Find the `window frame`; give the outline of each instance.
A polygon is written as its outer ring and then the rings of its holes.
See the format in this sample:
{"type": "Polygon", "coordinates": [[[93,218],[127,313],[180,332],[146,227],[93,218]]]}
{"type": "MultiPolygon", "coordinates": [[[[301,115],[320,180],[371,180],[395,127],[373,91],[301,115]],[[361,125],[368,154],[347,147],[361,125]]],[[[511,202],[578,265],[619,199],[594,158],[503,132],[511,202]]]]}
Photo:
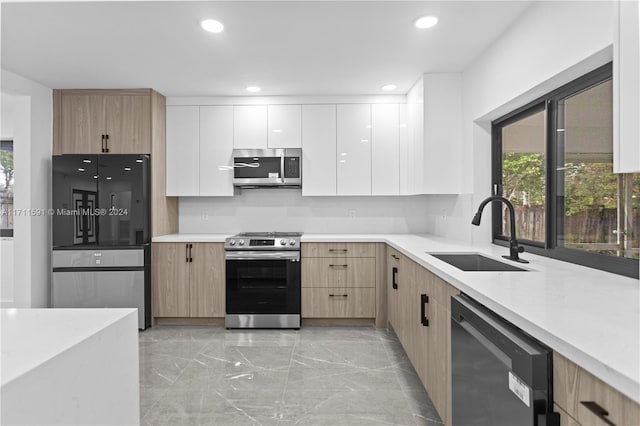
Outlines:
{"type": "MultiPolygon", "coordinates": [[[[14,228],[9,228],[11,229],[0,229],[0,238],[13,238],[14,236],[14,228]]],[[[14,153],[14,140],[9,138],[5,139],[0,139],[0,144],[4,145],[5,144],[10,144],[12,153],[14,153]]],[[[13,214],[10,212],[2,212],[1,214],[13,214]]],[[[13,154],[14,156],[14,171],[15,169],[15,154],[13,154]]],[[[11,206],[15,209],[15,204],[11,206]]],[[[1,146],[0,149],[4,149],[1,146]]],[[[14,195],[14,201],[15,199],[15,193],[14,195]]]]}
{"type": "MultiPolygon", "coordinates": [[[[608,63],[497,119],[492,122],[492,162],[491,191],[498,194],[502,194],[502,128],[525,117],[543,110],[545,111],[545,187],[545,243],[518,239],[519,244],[525,248],[527,252],[634,278],[640,278],[639,261],[632,259],[605,255],[559,246],[557,240],[559,207],[556,192],[558,178],[555,172],[557,159],[557,115],[556,117],[558,101],[579,93],[601,83],[613,79],[612,63],[608,63]]],[[[501,236],[502,212],[499,203],[492,203],[492,240],[494,244],[508,247],[509,237],[501,236]]]]}

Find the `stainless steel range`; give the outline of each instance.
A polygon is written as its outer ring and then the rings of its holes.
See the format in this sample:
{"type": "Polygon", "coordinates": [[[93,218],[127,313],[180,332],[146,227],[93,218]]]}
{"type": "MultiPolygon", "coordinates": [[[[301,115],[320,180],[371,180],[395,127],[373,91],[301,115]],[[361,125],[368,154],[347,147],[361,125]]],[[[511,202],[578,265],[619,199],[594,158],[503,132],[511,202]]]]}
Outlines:
{"type": "Polygon", "coordinates": [[[226,309],[225,328],[300,328],[301,320],[301,285],[300,240],[302,233],[279,232],[267,233],[241,233],[225,239],[226,269],[226,309]]]}

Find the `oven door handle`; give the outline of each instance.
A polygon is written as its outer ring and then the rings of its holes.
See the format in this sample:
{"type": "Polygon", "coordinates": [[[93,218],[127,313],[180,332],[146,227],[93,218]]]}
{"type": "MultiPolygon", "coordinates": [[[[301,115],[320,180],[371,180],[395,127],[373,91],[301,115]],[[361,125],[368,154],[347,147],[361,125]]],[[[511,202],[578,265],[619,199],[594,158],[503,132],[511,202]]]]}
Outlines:
{"type": "Polygon", "coordinates": [[[298,251],[283,252],[277,251],[279,252],[273,251],[274,252],[266,251],[247,251],[241,252],[227,251],[225,257],[226,260],[287,260],[300,261],[300,252],[298,251]]]}

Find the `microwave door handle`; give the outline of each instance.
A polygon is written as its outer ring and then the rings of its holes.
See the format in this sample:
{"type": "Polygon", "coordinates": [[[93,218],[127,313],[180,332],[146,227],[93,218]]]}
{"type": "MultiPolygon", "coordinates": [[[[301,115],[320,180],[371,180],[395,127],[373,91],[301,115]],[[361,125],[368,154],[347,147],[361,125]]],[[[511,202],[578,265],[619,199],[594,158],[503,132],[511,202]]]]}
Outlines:
{"type": "Polygon", "coordinates": [[[285,153],[283,152],[281,156],[281,160],[280,171],[281,171],[280,175],[280,182],[283,183],[284,183],[285,175],[285,153]]]}

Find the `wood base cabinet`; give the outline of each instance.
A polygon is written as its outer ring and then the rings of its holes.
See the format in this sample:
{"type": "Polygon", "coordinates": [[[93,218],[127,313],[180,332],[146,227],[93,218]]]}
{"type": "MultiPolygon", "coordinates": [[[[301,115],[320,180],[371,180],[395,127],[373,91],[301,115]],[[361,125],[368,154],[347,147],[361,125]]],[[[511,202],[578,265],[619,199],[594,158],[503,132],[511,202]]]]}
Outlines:
{"type": "Polygon", "coordinates": [[[302,318],[376,318],[376,285],[377,281],[376,256],[376,244],[360,243],[303,243],[302,248],[302,318]]]}
{"type": "Polygon", "coordinates": [[[388,268],[388,299],[389,321],[436,408],[445,425],[451,425],[451,361],[450,296],[458,294],[458,290],[410,259],[393,249],[389,249],[388,268]]]}
{"type": "Polygon", "coordinates": [[[640,405],[636,403],[563,356],[554,351],[553,358],[554,402],[562,411],[560,412],[563,425],[580,425],[585,426],[616,425],[621,426],[640,425],[640,405]]]}
{"type": "Polygon", "coordinates": [[[225,311],[225,265],[223,243],[153,243],[152,248],[152,282],[153,314],[154,318],[164,317],[177,318],[185,317],[198,318],[224,317],[225,311]]]}

